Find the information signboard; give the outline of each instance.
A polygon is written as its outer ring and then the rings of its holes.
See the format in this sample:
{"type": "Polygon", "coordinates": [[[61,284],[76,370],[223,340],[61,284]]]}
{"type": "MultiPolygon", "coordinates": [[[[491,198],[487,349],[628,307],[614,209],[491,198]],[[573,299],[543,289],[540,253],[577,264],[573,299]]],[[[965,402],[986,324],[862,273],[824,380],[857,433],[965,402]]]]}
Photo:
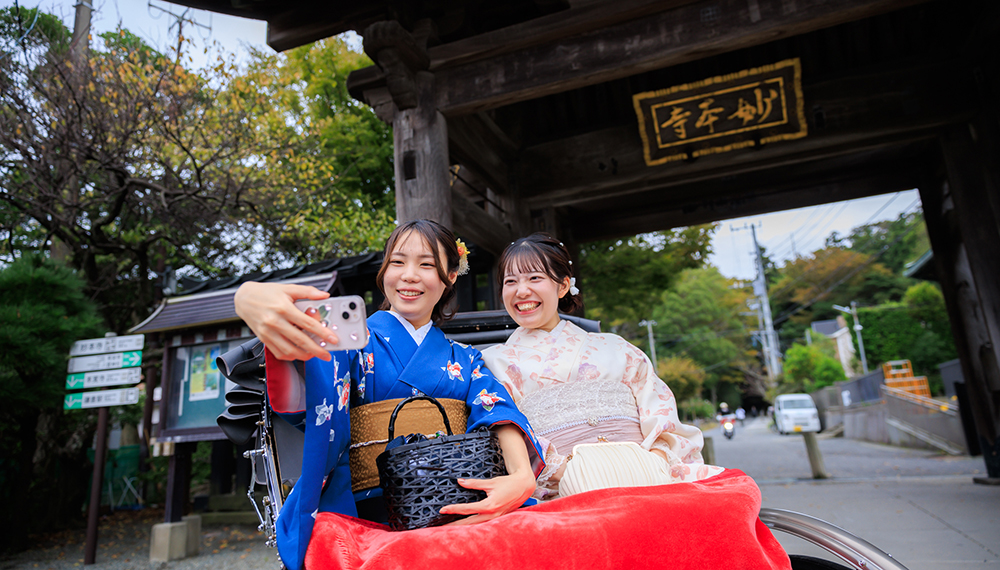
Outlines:
{"type": "Polygon", "coordinates": [[[136,384],[141,381],[141,368],[137,367],[114,370],[110,370],[71,374],[66,377],[66,390],[75,390],[123,385],[136,384]]]}
{"type": "Polygon", "coordinates": [[[143,350],[144,346],[144,335],[140,335],[119,336],[88,339],[74,342],[70,350],[70,357],[98,354],[118,352],[143,350]]]}
{"type": "Polygon", "coordinates": [[[138,388],[127,388],[123,389],[96,391],[67,394],[64,399],[64,409],[68,410],[106,407],[133,404],[139,403],[139,392],[138,388]]]}
{"type": "Polygon", "coordinates": [[[139,367],[142,363],[142,351],[130,351],[128,352],[123,352],[76,357],[69,360],[68,369],[68,373],[75,373],[133,367],[139,367]]]}

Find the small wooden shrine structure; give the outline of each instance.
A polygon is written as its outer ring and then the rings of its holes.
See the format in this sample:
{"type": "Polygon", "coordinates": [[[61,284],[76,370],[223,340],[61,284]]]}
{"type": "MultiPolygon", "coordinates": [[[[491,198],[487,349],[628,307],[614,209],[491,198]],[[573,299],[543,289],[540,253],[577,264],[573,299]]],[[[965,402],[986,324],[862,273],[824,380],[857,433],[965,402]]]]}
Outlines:
{"type": "Polygon", "coordinates": [[[569,244],[918,188],[967,381],[990,478],[1000,478],[1000,229],[1000,129],[996,107],[1000,102],[1000,3],[989,0],[519,0],[375,0],[354,4],[319,0],[174,0],[179,4],[268,21],[268,44],[280,51],[352,29],[360,34],[374,65],[351,74],[348,89],[394,127],[397,213],[401,221],[425,216],[443,222],[486,250],[498,252],[513,238],[537,229],[552,231],[569,244]]]}

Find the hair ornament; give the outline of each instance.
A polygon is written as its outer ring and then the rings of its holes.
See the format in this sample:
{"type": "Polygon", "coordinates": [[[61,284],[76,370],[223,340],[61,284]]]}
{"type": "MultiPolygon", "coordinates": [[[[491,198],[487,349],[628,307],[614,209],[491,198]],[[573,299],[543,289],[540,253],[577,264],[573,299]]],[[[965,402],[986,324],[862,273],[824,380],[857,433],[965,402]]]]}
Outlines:
{"type": "Polygon", "coordinates": [[[561,247],[565,247],[563,242],[559,242],[559,246],[561,247]]]}
{"type": "Polygon", "coordinates": [[[469,270],[468,256],[469,250],[462,240],[456,238],[456,243],[460,259],[457,271],[458,276],[465,275],[469,270]]]}
{"type": "Polygon", "coordinates": [[[571,267],[573,265],[573,261],[571,260],[569,260],[568,263],[571,267]]]}
{"type": "Polygon", "coordinates": [[[569,293],[572,295],[578,295],[580,291],[579,290],[576,286],[576,278],[571,278],[570,280],[570,284],[569,293]]]}

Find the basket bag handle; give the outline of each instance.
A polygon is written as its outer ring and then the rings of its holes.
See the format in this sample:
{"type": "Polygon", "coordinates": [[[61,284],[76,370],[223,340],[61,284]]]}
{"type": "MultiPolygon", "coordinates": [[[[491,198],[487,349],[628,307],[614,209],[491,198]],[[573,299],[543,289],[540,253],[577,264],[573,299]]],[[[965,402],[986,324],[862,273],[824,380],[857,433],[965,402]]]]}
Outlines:
{"type": "Polygon", "coordinates": [[[448,435],[453,435],[449,420],[443,407],[435,398],[424,395],[419,395],[406,398],[397,405],[391,415],[388,428],[388,440],[391,441],[394,439],[394,424],[398,414],[405,405],[413,401],[420,400],[424,400],[432,402],[439,410],[442,416],[448,435]]]}

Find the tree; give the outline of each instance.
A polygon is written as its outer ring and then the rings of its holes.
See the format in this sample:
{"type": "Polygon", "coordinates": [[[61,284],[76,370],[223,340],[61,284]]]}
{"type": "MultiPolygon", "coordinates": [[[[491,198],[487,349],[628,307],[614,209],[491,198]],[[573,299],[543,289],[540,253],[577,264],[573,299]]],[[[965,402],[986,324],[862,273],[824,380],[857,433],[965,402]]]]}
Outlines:
{"type": "Polygon", "coordinates": [[[271,112],[263,121],[276,149],[295,140],[294,152],[273,152],[265,158],[272,189],[265,200],[261,200],[261,219],[271,231],[271,239],[278,251],[300,263],[380,249],[394,226],[393,153],[391,128],[380,120],[369,107],[352,99],[345,86],[350,71],[371,65],[367,56],[350,51],[340,38],[329,38],[278,55],[255,52],[247,75],[249,79],[265,88],[274,104],[271,112]]]}
{"type": "Polygon", "coordinates": [[[828,247],[842,247],[869,255],[879,255],[879,262],[895,275],[901,275],[906,264],[916,259],[930,248],[929,239],[921,210],[909,213],[901,213],[896,220],[887,220],[856,227],[847,236],[841,237],[834,231],[825,241],[828,247]]]}
{"type": "Polygon", "coordinates": [[[835,231],[827,238],[825,247],[809,255],[789,261],[779,270],[780,276],[771,286],[770,295],[775,323],[783,343],[787,345],[803,337],[805,329],[814,321],[835,318],[839,313],[831,307],[835,304],[845,305],[855,302],[862,306],[870,306],[890,302],[898,302],[913,280],[901,276],[904,266],[930,248],[921,211],[900,215],[898,219],[855,227],[847,236],[839,236],[835,231]]]}
{"type": "MultiPolygon", "coordinates": [[[[62,41],[50,41],[69,34],[64,30],[30,43],[17,56],[0,59],[0,202],[10,223],[5,232],[22,235],[25,228],[44,231],[44,238],[32,246],[40,251],[53,241],[73,266],[79,268],[113,328],[121,330],[145,314],[153,300],[152,273],[167,266],[189,266],[210,275],[228,270],[233,258],[252,250],[254,233],[239,222],[253,205],[250,193],[266,181],[256,166],[262,151],[254,119],[270,107],[268,99],[234,74],[234,67],[220,64],[203,76],[190,72],[124,30],[103,35],[105,50],[92,50],[84,60],[71,62],[62,41]]],[[[10,8],[2,14],[7,21],[23,15],[10,8]]]]}
{"type": "Polygon", "coordinates": [[[64,413],[62,409],[67,358],[71,344],[76,340],[101,335],[104,330],[94,305],[83,295],[84,282],[76,273],[63,265],[34,254],[16,260],[0,272],[0,343],[5,348],[0,353],[0,494],[6,507],[2,509],[3,547],[16,546],[27,533],[60,528],[79,515],[85,489],[77,481],[86,480],[86,451],[95,426],[91,414],[84,412],[64,413]]]}
{"type": "Polygon", "coordinates": [[[637,322],[650,318],[650,310],[659,300],[662,293],[671,287],[683,270],[703,266],[711,252],[711,237],[716,225],[703,225],[640,235],[620,240],[590,242],[581,246],[580,257],[582,281],[580,288],[585,302],[588,317],[601,320],[613,327],[626,338],[640,339],[637,322]]]}
{"type": "Polygon", "coordinates": [[[832,308],[834,304],[847,305],[855,301],[862,305],[871,305],[900,300],[911,280],[894,274],[878,262],[877,258],[865,253],[845,249],[841,247],[831,246],[787,262],[780,270],[781,276],[769,293],[774,321],[783,343],[788,344],[797,339],[804,337],[804,331],[813,321],[836,318],[840,313],[832,308]]]}
{"type": "MultiPolygon", "coordinates": [[[[169,267],[189,276],[219,277],[255,268],[266,269],[380,246],[392,225],[391,136],[370,110],[349,100],[344,84],[348,71],[366,63],[364,57],[350,52],[336,39],[298,50],[291,56],[257,55],[244,70],[225,60],[194,73],[125,30],[102,35],[103,49],[93,49],[82,62],[70,62],[66,48],[68,32],[58,21],[40,18],[47,25],[28,37],[15,57],[0,58],[0,217],[4,259],[10,261],[22,251],[56,249],[86,277],[89,294],[97,300],[109,324],[118,331],[145,317],[157,296],[152,282],[169,267]]],[[[34,11],[10,9],[0,11],[1,32],[14,33],[17,19],[32,19],[34,11]]]]}
{"type": "Polygon", "coordinates": [[[846,379],[843,369],[839,361],[824,353],[818,346],[811,345],[796,344],[786,351],[784,363],[784,376],[781,389],[785,392],[795,392],[799,391],[812,392],[846,379]]]}
{"type": "Polygon", "coordinates": [[[664,359],[658,359],[657,371],[658,375],[670,388],[679,404],[692,399],[700,399],[705,376],[705,370],[692,359],[682,356],[670,356],[664,359]]]}
{"type": "Polygon", "coordinates": [[[705,374],[704,385],[711,393],[713,404],[717,401],[717,395],[722,383],[738,385],[745,379],[740,367],[747,367],[757,354],[749,344],[750,330],[745,316],[741,314],[746,311],[749,292],[734,286],[733,281],[723,277],[714,266],[683,271],[673,289],[663,293],[660,301],[653,309],[653,317],[657,323],[656,332],[657,354],[669,357],[685,357],[699,364],[705,374]]]}

